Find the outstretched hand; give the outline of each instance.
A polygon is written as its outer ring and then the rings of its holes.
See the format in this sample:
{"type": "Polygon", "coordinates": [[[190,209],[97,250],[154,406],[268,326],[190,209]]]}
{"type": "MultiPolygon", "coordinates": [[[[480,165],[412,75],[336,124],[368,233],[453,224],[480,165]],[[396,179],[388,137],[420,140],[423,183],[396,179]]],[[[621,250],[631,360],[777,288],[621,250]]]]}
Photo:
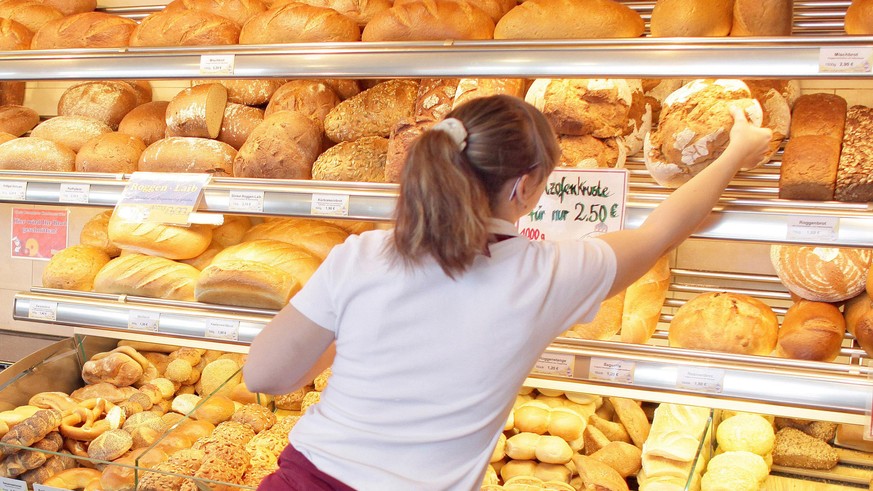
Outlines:
{"type": "Polygon", "coordinates": [[[730,133],[730,142],[726,151],[736,152],[737,160],[740,165],[739,168],[745,169],[752,168],[762,160],[769,149],[769,144],[772,138],[772,131],[767,128],[756,127],[749,122],[743,108],[731,105],[730,112],[734,120],[730,133]]]}

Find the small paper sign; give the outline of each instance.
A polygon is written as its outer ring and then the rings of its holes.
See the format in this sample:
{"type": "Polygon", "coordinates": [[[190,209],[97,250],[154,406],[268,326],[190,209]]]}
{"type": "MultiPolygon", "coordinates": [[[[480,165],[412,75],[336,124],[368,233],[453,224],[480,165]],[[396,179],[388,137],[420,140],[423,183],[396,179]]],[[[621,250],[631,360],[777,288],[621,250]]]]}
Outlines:
{"type": "Polygon", "coordinates": [[[233,54],[214,54],[212,55],[201,55],[200,61],[199,72],[202,75],[234,75],[235,55],[233,54]]]}
{"type": "Polygon", "coordinates": [[[787,239],[791,240],[821,242],[832,242],[837,240],[838,236],[839,218],[828,216],[788,216],[788,224],[787,239]]]}
{"type": "Polygon", "coordinates": [[[229,200],[228,207],[229,211],[256,213],[261,213],[264,209],[264,191],[231,190],[229,193],[229,200]]]}
{"type": "Polygon", "coordinates": [[[128,329],[132,330],[152,332],[158,332],[160,321],[160,312],[131,310],[128,315],[128,329]]]}
{"type": "Polygon", "coordinates": [[[521,234],[532,240],[570,240],[596,236],[623,229],[628,181],[628,172],[623,169],[561,169],[553,171],[547,181],[545,191],[536,207],[528,214],[520,218],[517,225],[521,234]]]}
{"type": "Polygon", "coordinates": [[[21,181],[8,181],[4,182],[0,182],[0,200],[23,201],[26,199],[26,194],[27,182],[21,181]]]}
{"type": "Polygon", "coordinates": [[[25,481],[18,480],[4,477],[0,477],[0,491],[27,491],[27,486],[25,481]]]}
{"type": "Polygon", "coordinates": [[[28,318],[33,320],[56,321],[57,317],[57,309],[58,305],[57,302],[53,302],[40,300],[32,300],[29,305],[28,310],[28,318]]]}
{"type": "Polygon", "coordinates": [[[59,200],[62,203],[78,203],[85,204],[89,203],[90,184],[82,183],[60,183],[59,200]]]}
{"type": "Polygon", "coordinates": [[[44,260],[48,260],[56,253],[66,248],[68,244],[68,221],[69,211],[65,209],[47,209],[13,208],[12,212],[11,235],[11,250],[13,258],[24,258],[44,260]]]}
{"type": "Polygon", "coordinates": [[[836,73],[870,73],[873,66],[870,59],[873,59],[873,47],[824,47],[820,48],[819,63],[819,72],[836,73]]]}
{"type": "Polygon", "coordinates": [[[205,322],[205,337],[209,338],[235,341],[239,340],[239,320],[208,318],[205,322]]]}
{"type": "Polygon", "coordinates": [[[574,374],[575,356],[564,354],[542,354],[533,368],[532,373],[572,378],[574,374]]]}
{"type": "Polygon", "coordinates": [[[677,377],[676,388],[681,389],[692,390],[700,392],[715,393],[722,393],[724,389],[724,382],[725,372],[723,369],[696,367],[686,367],[680,366],[677,370],[677,377]]]}
{"type": "Polygon", "coordinates": [[[311,205],[311,214],[323,216],[349,216],[349,195],[313,194],[311,205]]]}
{"type": "Polygon", "coordinates": [[[64,488],[59,488],[48,486],[41,484],[37,483],[33,483],[33,491],[65,491],[64,488]]]}
{"type": "Polygon", "coordinates": [[[141,223],[148,222],[181,225],[189,224],[189,216],[198,205],[202,197],[202,190],[210,180],[210,174],[162,173],[135,172],[126,186],[116,207],[116,213],[125,220],[141,223]]]}
{"type": "Polygon", "coordinates": [[[600,381],[628,384],[633,384],[633,376],[635,368],[635,362],[615,359],[591,358],[589,368],[589,379],[600,381]]]}

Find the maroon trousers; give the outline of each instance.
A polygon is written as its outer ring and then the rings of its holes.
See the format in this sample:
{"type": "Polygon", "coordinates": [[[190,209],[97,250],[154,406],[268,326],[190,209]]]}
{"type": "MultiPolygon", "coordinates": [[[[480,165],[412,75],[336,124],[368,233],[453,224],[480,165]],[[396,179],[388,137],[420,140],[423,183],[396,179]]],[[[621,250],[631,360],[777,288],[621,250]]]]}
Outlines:
{"type": "Polygon", "coordinates": [[[279,468],[263,480],[258,487],[258,491],[355,491],[352,488],[316,468],[305,456],[289,444],[281,454],[278,460],[279,468]]]}

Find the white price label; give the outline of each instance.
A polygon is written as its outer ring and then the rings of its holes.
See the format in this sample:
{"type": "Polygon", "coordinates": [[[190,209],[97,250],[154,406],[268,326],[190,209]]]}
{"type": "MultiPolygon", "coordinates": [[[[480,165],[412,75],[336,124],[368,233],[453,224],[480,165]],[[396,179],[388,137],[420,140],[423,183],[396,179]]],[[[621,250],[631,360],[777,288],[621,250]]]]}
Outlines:
{"type": "Polygon", "coordinates": [[[19,181],[15,181],[11,182],[0,182],[0,200],[26,200],[26,194],[27,182],[19,181]]]}
{"type": "Polygon", "coordinates": [[[789,216],[788,221],[787,240],[831,242],[836,241],[838,237],[839,217],[813,216],[789,216]]]}
{"type": "Polygon", "coordinates": [[[871,59],[873,59],[873,47],[861,47],[853,46],[851,47],[824,47],[820,48],[819,62],[819,72],[840,73],[871,73],[871,59]]]}
{"type": "Polygon", "coordinates": [[[230,190],[228,208],[231,211],[257,213],[263,212],[264,208],[264,191],[259,191],[230,190]]]}
{"type": "Polygon", "coordinates": [[[215,319],[211,318],[206,320],[205,325],[205,335],[207,338],[228,340],[235,341],[239,341],[239,321],[226,319],[215,319]]]}
{"type": "Polygon", "coordinates": [[[311,211],[311,215],[332,216],[349,216],[349,195],[339,195],[317,194],[312,194],[311,211]]]}
{"type": "Polygon", "coordinates": [[[29,305],[28,312],[28,319],[50,321],[56,321],[57,317],[57,302],[44,301],[40,300],[32,300],[29,305]]]}
{"type": "Polygon", "coordinates": [[[151,311],[141,311],[133,310],[129,312],[128,325],[128,329],[132,330],[154,332],[158,332],[160,323],[160,313],[151,311]]]}
{"type": "Polygon", "coordinates": [[[47,486],[42,484],[34,483],[33,486],[33,491],[65,491],[64,488],[58,488],[50,486],[47,486]]]}
{"type": "Polygon", "coordinates": [[[70,183],[60,183],[59,201],[63,203],[81,203],[85,204],[89,203],[90,184],[70,183]]]}
{"type": "Polygon", "coordinates": [[[629,384],[633,384],[633,379],[635,367],[635,362],[623,360],[603,358],[591,358],[589,368],[589,379],[593,380],[629,384]]]}
{"type": "Polygon", "coordinates": [[[0,491],[27,491],[27,486],[25,481],[18,480],[4,477],[0,477],[0,491]]]}
{"type": "Polygon", "coordinates": [[[199,73],[202,75],[234,75],[235,55],[233,54],[214,54],[212,55],[201,55],[200,62],[199,73]]]}
{"type": "Polygon", "coordinates": [[[533,368],[532,373],[565,377],[572,378],[574,374],[575,360],[575,355],[557,354],[542,354],[533,368]]]}
{"type": "Polygon", "coordinates": [[[714,368],[692,367],[685,367],[679,366],[677,372],[676,388],[681,389],[692,390],[700,392],[715,393],[722,393],[724,389],[724,384],[725,370],[714,368]]]}

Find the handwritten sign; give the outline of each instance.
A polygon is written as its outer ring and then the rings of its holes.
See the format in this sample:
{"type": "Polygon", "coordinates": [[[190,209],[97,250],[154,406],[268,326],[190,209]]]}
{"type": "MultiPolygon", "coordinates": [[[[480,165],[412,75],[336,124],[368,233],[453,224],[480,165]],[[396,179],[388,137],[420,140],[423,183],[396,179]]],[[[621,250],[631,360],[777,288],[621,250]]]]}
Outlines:
{"type": "Polygon", "coordinates": [[[787,240],[829,242],[837,241],[838,232],[839,218],[826,216],[788,216],[788,222],[787,240]]]}
{"type": "Polygon", "coordinates": [[[519,218],[518,227],[521,234],[533,240],[545,240],[578,239],[596,236],[623,228],[628,181],[628,172],[622,169],[561,169],[553,172],[547,181],[545,191],[536,207],[529,214],[519,218]]]}
{"type": "Polygon", "coordinates": [[[575,355],[559,354],[542,354],[536,363],[532,371],[534,373],[572,378],[574,373],[575,355]]]}
{"type": "Polygon", "coordinates": [[[56,253],[67,247],[68,243],[69,210],[47,209],[13,208],[12,215],[11,251],[13,258],[26,258],[40,260],[48,260],[56,253]]]}
{"type": "Polygon", "coordinates": [[[825,73],[870,73],[873,66],[870,59],[873,59],[873,47],[821,47],[819,57],[819,72],[825,73]]]}
{"type": "Polygon", "coordinates": [[[189,216],[202,199],[202,190],[210,180],[209,174],[163,173],[134,172],[116,207],[116,213],[125,220],[141,223],[147,222],[183,225],[189,224],[189,216]]]}

